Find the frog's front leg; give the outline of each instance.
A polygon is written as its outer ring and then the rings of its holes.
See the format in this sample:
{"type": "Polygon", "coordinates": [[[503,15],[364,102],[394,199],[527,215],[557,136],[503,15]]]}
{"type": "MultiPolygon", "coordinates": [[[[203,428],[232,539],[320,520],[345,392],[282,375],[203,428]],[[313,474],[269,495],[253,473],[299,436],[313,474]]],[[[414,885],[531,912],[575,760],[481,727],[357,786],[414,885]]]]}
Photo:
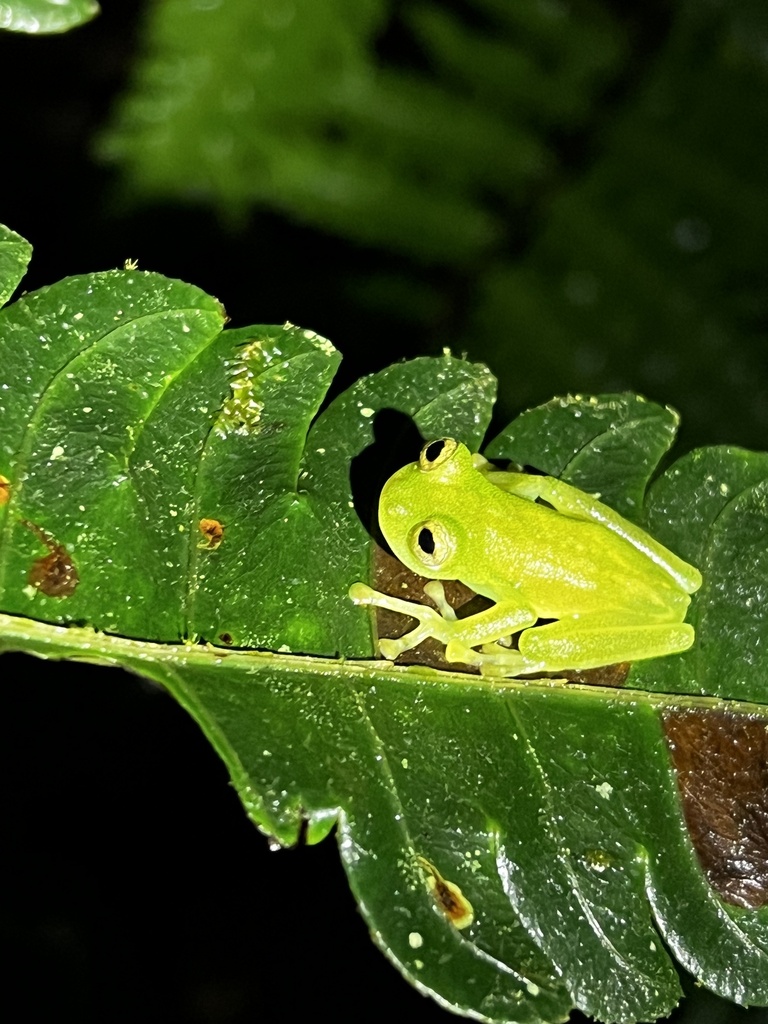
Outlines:
{"type": "MultiPolygon", "coordinates": [[[[379,641],[380,652],[389,660],[394,660],[401,654],[411,649],[430,636],[446,645],[447,660],[467,662],[465,657],[451,657],[448,650],[464,652],[475,646],[498,640],[533,624],[538,617],[533,610],[516,602],[504,601],[476,614],[460,619],[448,615],[440,600],[436,600],[444,614],[425,605],[400,599],[374,590],[365,584],[357,583],[350,588],[349,596],[356,604],[379,607],[417,619],[417,626],[400,638],[393,640],[384,639],[379,641]]],[[[433,583],[425,588],[434,601],[437,593],[433,583]]]]}
{"type": "Polygon", "coordinates": [[[395,640],[379,640],[379,647],[382,654],[389,660],[394,660],[401,654],[411,649],[430,636],[442,639],[442,627],[451,623],[438,612],[428,606],[405,600],[375,590],[361,582],[352,585],[349,591],[349,596],[356,605],[377,607],[417,619],[418,623],[414,629],[395,640]]]}

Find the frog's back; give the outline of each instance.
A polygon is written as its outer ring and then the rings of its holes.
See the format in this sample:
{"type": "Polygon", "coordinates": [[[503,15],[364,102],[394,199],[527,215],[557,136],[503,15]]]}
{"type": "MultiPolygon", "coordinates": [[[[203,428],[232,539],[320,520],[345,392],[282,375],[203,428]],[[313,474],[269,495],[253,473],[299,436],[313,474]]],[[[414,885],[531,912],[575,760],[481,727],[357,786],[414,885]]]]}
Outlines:
{"type": "Polygon", "coordinates": [[[633,610],[642,607],[648,616],[668,620],[671,607],[685,609],[690,600],[666,572],[624,538],[598,523],[566,515],[546,506],[499,490],[492,485],[476,496],[471,515],[472,526],[468,528],[472,553],[468,553],[468,577],[463,582],[496,601],[517,593],[534,607],[541,616],[554,618],[608,608],[633,610]]]}

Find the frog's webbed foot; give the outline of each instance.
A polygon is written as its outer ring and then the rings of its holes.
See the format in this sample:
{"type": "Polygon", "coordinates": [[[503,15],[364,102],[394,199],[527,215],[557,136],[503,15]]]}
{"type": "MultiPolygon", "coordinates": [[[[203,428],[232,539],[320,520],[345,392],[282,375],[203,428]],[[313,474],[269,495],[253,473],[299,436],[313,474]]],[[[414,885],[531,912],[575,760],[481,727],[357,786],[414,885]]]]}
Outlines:
{"type": "Polygon", "coordinates": [[[440,610],[436,611],[427,605],[405,600],[376,591],[364,583],[356,583],[350,588],[349,595],[355,604],[378,607],[417,619],[417,626],[409,632],[396,639],[379,639],[379,648],[383,656],[388,660],[394,661],[399,655],[413,648],[429,637],[433,637],[444,643],[449,639],[451,624],[456,618],[455,613],[446,600],[442,584],[433,581],[424,588],[427,594],[438,606],[440,610]]]}
{"type": "Polygon", "coordinates": [[[399,639],[381,639],[378,647],[385,658],[392,660],[431,637],[446,646],[446,659],[450,662],[458,662],[479,668],[482,674],[501,677],[532,673],[543,670],[543,663],[518,651],[509,649],[512,635],[536,622],[536,611],[520,603],[506,602],[460,619],[447,601],[442,584],[438,581],[431,581],[424,586],[425,594],[434,602],[438,610],[423,604],[405,600],[376,591],[364,583],[354,583],[348,594],[356,604],[379,607],[416,619],[418,625],[399,639]],[[485,643],[481,651],[474,649],[485,643]]]}
{"type": "Polygon", "coordinates": [[[540,661],[533,661],[516,650],[510,650],[500,643],[484,644],[481,651],[475,650],[456,640],[452,640],[447,644],[445,654],[446,660],[450,662],[459,662],[478,669],[483,676],[502,677],[512,677],[544,671],[544,663],[540,661]]]}

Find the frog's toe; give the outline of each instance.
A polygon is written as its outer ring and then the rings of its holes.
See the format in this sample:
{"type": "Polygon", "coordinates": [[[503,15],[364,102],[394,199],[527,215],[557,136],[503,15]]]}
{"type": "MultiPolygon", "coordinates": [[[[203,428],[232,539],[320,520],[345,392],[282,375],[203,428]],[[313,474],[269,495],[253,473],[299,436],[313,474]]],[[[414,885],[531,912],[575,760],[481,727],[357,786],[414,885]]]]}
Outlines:
{"type": "Polygon", "coordinates": [[[404,649],[400,643],[396,640],[382,639],[379,642],[379,648],[382,655],[387,661],[395,661],[398,656],[402,653],[404,649]]]}
{"type": "Polygon", "coordinates": [[[447,643],[445,650],[445,657],[448,662],[456,662],[478,667],[482,662],[483,656],[458,640],[452,640],[447,643]]]}
{"type": "Polygon", "coordinates": [[[377,594],[373,589],[364,583],[360,582],[356,582],[348,589],[348,596],[355,604],[362,605],[372,604],[377,594]]]}

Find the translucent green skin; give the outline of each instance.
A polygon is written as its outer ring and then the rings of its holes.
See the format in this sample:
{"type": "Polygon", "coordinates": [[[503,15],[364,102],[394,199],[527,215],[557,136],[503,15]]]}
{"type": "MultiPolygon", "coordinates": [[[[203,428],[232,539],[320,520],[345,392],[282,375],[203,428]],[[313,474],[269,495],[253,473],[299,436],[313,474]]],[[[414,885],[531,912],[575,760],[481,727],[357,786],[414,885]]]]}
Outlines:
{"type": "Polygon", "coordinates": [[[691,598],[702,582],[700,573],[595,498],[554,478],[498,471],[450,438],[426,445],[418,462],[406,466],[391,477],[382,490],[378,514],[381,529],[394,554],[413,571],[436,580],[457,579],[496,603],[488,610],[457,620],[444,598],[440,583],[424,588],[440,610],[381,594],[360,583],[349,591],[356,603],[374,605],[416,617],[419,625],[399,640],[379,642],[383,655],[393,659],[430,635],[445,643],[447,660],[476,665],[486,674],[505,676],[586,668],[670,654],[687,649],[694,642],[694,629],[683,621],[691,598]],[[520,632],[517,651],[508,649],[509,635],[520,632]],[[535,627],[538,619],[558,620],[535,627]]]}

